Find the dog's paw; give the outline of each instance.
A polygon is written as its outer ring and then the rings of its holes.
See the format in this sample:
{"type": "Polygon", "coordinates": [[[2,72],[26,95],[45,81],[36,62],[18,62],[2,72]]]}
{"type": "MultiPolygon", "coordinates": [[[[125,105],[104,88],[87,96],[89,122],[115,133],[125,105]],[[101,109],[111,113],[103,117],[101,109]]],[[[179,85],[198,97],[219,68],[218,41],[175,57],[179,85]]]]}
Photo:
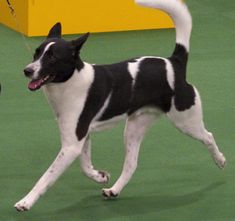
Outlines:
{"type": "Polygon", "coordinates": [[[101,183],[103,183],[104,184],[109,182],[111,176],[108,172],[100,170],[98,172],[98,176],[96,180],[96,182],[101,183]]]}
{"type": "Polygon", "coordinates": [[[222,153],[220,153],[213,156],[215,162],[220,169],[223,169],[225,167],[226,163],[226,159],[222,153]]]}
{"type": "Polygon", "coordinates": [[[109,199],[118,197],[119,194],[112,190],[113,189],[108,189],[104,188],[103,190],[102,188],[102,194],[105,199],[109,199]]]}
{"type": "Polygon", "coordinates": [[[31,208],[31,206],[26,200],[22,200],[18,202],[17,202],[14,206],[16,210],[20,212],[27,211],[31,208]]]}

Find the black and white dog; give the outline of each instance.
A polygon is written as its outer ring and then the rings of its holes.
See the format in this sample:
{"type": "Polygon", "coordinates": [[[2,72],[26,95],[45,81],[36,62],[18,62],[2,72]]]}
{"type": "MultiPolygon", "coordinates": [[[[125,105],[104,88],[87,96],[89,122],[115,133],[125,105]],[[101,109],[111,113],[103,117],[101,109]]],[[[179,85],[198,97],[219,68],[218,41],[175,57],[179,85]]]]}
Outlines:
{"type": "Polygon", "coordinates": [[[125,135],[124,135],[126,154],[122,172],[119,178],[111,188],[103,189],[103,195],[108,198],[117,196],[128,182],[132,176],[137,166],[137,162],[140,145],[146,131],[150,126],[163,112],[179,130],[188,135],[203,142],[208,149],[216,164],[222,169],[225,165],[225,158],[218,148],[212,134],[205,129],[203,119],[200,97],[196,88],[186,82],[186,67],[188,58],[190,37],[192,25],[191,17],[186,5],[179,0],[135,0],[138,4],[163,10],[170,15],[174,22],[176,30],[176,45],[172,55],[168,58],[149,56],[142,57],[108,65],[92,65],[82,61],[79,55],[80,49],[87,39],[88,33],[73,41],[66,41],[61,38],[61,27],[59,23],[52,27],[46,39],[36,50],[33,61],[24,70],[25,75],[31,79],[28,88],[33,91],[43,87],[44,92],[56,115],[61,135],[61,149],[55,160],[29,193],[14,206],[19,211],[29,210],[35,203],[72,163],[79,156],[83,172],[89,177],[99,183],[105,183],[109,181],[109,173],[94,169],[91,160],[91,149],[89,137],[90,132],[102,130],[116,124],[118,120],[126,119],[125,135]]]}

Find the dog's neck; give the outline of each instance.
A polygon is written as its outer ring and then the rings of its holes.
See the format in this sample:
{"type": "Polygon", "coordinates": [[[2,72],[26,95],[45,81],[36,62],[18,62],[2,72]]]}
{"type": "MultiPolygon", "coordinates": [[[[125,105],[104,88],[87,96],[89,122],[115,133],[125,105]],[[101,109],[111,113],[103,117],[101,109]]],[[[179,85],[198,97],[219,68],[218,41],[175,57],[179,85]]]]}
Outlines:
{"type": "MultiPolygon", "coordinates": [[[[84,62],[82,62],[82,65],[80,70],[76,68],[73,73],[71,77],[66,81],[61,83],[51,83],[47,85],[43,86],[43,90],[49,102],[53,108],[58,118],[61,112],[67,113],[64,109],[69,109],[74,111],[74,107],[72,107],[73,105],[77,106],[78,104],[83,105],[88,93],[90,87],[94,79],[94,70],[92,65],[84,62]]],[[[80,109],[82,109],[81,106],[80,109]]]]}

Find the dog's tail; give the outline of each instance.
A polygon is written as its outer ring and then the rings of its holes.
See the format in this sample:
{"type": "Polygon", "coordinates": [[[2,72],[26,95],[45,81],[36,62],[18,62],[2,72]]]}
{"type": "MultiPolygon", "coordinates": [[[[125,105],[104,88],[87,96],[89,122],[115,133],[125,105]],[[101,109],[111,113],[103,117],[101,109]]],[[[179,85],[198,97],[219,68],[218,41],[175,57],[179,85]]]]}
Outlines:
{"type": "MultiPolygon", "coordinates": [[[[187,53],[189,52],[190,38],[192,26],[192,19],[187,7],[182,1],[183,0],[135,0],[136,3],[143,6],[154,8],[162,10],[168,14],[172,19],[174,23],[176,31],[176,44],[180,45],[184,47],[187,53]]],[[[175,54],[177,49],[177,47],[174,52],[175,54]]]]}

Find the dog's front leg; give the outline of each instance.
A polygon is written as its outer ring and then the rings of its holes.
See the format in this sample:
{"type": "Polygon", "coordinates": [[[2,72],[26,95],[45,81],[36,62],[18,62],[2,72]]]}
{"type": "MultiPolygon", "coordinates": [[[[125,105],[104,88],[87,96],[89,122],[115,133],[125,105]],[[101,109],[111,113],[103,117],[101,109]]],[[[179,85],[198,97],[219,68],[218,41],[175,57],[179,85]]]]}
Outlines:
{"type": "Polygon", "coordinates": [[[66,147],[62,147],[54,162],[52,164],[44,174],[39,180],[33,188],[25,197],[15,204],[15,208],[19,211],[26,211],[30,209],[35,203],[39,198],[41,196],[46,192],[49,187],[53,185],[60,176],[73,162],[79,155],[80,154],[84,144],[85,138],[83,140],[79,142],[74,145],[66,147]]]}

